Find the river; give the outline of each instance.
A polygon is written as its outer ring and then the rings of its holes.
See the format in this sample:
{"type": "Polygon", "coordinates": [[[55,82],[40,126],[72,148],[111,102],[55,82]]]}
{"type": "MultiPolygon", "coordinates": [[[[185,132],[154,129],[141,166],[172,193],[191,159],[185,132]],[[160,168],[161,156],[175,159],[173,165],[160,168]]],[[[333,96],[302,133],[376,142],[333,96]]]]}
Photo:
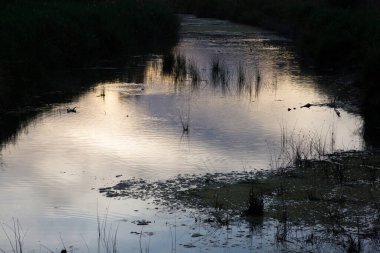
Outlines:
{"type": "MultiPolygon", "coordinates": [[[[363,119],[350,104],[335,98],[339,93],[330,87],[340,85],[337,76],[317,74],[310,66],[302,66],[291,41],[271,31],[224,21],[183,16],[180,41],[169,56],[156,55],[136,56],[130,65],[119,68],[89,68],[90,73],[105,73],[110,77],[87,89],[68,103],[55,103],[22,126],[15,136],[1,144],[0,163],[0,196],[1,202],[0,221],[10,225],[12,217],[19,220],[25,234],[24,244],[26,249],[35,252],[59,251],[64,247],[71,248],[73,252],[87,252],[87,244],[92,253],[96,248],[97,219],[108,213],[108,221],[115,229],[118,225],[118,247],[120,252],[139,252],[149,250],[153,252],[166,252],[176,249],[180,252],[248,252],[264,244],[244,237],[244,225],[238,229],[242,235],[238,241],[227,245],[210,243],[212,235],[221,241],[228,233],[215,230],[207,242],[191,236],[196,232],[211,234],[211,229],[194,223],[195,211],[174,211],[167,207],[156,206],[150,200],[128,199],[110,199],[99,193],[98,188],[113,185],[123,179],[140,178],[150,181],[165,180],[180,175],[238,171],[256,171],[280,166],[288,162],[284,157],[278,162],[278,151],[284,138],[296,145],[313,145],[318,147],[308,153],[302,149],[304,157],[341,150],[362,150],[365,146],[362,135],[363,119]],[[135,221],[144,219],[153,222],[147,226],[138,226],[135,221]],[[77,113],[68,113],[66,109],[74,107],[77,113]]],[[[9,249],[8,239],[1,233],[0,249],[9,249]]],[[[271,230],[262,230],[270,236],[271,230]]]]}

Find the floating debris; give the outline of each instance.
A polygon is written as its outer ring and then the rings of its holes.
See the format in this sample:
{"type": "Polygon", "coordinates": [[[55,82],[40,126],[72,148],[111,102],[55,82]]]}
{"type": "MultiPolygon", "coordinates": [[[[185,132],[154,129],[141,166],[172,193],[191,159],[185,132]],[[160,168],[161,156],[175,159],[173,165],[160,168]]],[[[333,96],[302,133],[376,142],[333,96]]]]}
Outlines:
{"type": "Polygon", "coordinates": [[[309,108],[314,105],[312,105],[312,104],[308,103],[304,105],[299,108],[309,108]]]}
{"type": "Polygon", "coordinates": [[[144,220],[138,220],[134,223],[136,223],[136,225],[141,226],[145,226],[150,224],[151,222],[152,221],[148,221],[143,219],[144,220]]]}
{"type": "Polygon", "coordinates": [[[191,243],[187,244],[184,244],[183,247],[188,248],[195,248],[196,246],[191,243]]]}
{"type": "Polygon", "coordinates": [[[338,117],[341,117],[340,113],[337,108],[334,108],[334,110],[338,117]]]}
{"type": "Polygon", "coordinates": [[[67,113],[76,113],[77,111],[76,112],[76,107],[70,108],[69,106],[67,109],[67,113]]]}

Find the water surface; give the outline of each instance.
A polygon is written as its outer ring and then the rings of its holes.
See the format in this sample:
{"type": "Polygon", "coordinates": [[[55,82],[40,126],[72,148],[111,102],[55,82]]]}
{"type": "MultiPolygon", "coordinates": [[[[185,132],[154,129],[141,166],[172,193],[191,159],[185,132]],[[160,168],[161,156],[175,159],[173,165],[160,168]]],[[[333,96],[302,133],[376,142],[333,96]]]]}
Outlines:
{"type": "MultiPolygon", "coordinates": [[[[143,245],[157,252],[166,252],[172,249],[173,232],[181,234],[176,241],[182,252],[199,252],[206,248],[211,252],[221,252],[219,247],[209,244],[187,249],[179,245],[197,241],[189,236],[196,230],[205,232],[203,227],[194,226],[192,214],[185,215],[165,209],[158,212],[150,201],[130,200],[110,200],[98,193],[98,188],[112,185],[122,179],[141,178],[152,181],[168,179],[179,174],[201,174],[205,173],[268,169],[284,134],[304,144],[313,139],[317,139],[327,152],[338,150],[362,149],[364,145],[361,134],[362,118],[341,102],[336,104],[338,112],[326,104],[334,101],[336,94],[324,88],[325,84],[334,85],[336,77],[315,75],[312,69],[306,72],[301,69],[291,41],[273,32],[223,21],[184,16],[180,41],[170,56],[154,55],[137,57],[137,63],[122,68],[90,69],[93,73],[103,71],[114,77],[99,83],[67,104],[56,104],[45,110],[19,131],[13,141],[3,143],[0,156],[0,197],[2,201],[0,220],[7,223],[14,217],[20,220],[27,233],[25,243],[29,249],[45,251],[46,247],[53,250],[62,248],[61,237],[66,247],[73,245],[82,252],[86,251],[84,240],[95,248],[97,215],[104,212],[109,206],[109,221],[119,224],[120,251],[140,252],[139,236],[129,233],[134,231],[141,232],[142,228],[131,222],[140,219],[148,219],[156,222],[143,229],[155,233],[144,237],[143,245]],[[67,113],[67,107],[76,107],[78,113],[67,113]],[[307,103],[315,105],[308,108],[300,108],[307,103]],[[183,131],[183,125],[188,126],[190,131],[183,131]],[[176,227],[180,222],[186,225],[176,227]]],[[[223,252],[249,252],[251,241],[242,239],[236,247],[223,247],[223,252]]],[[[7,245],[7,239],[0,235],[0,245],[7,245]]],[[[226,235],[221,232],[219,239],[226,235]]]]}

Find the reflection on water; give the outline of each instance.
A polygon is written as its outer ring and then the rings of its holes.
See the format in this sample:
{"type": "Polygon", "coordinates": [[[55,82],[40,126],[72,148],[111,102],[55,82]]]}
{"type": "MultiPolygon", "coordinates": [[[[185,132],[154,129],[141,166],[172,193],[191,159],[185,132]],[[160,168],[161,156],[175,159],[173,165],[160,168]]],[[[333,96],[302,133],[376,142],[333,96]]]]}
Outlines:
{"type": "MultiPolygon", "coordinates": [[[[105,78],[69,103],[52,105],[37,117],[18,125],[22,130],[12,142],[2,136],[3,147],[1,151],[0,192],[3,207],[0,214],[2,220],[18,216],[24,225],[34,232],[27,235],[28,242],[35,245],[40,240],[49,247],[57,247],[57,233],[62,233],[68,241],[80,247],[84,244],[78,240],[84,234],[91,242],[95,237],[97,210],[105,210],[109,202],[97,193],[96,188],[112,185],[119,180],[135,177],[150,180],[166,179],[179,174],[197,174],[268,168],[272,154],[281,144],[281,138],[288,133],[303,142],[315,136],[331,151],[339,149],[361,149],[363,145],[361,134],[362,120],[360,116],[350,113],[338,104],[339,115],[328,105],[336,95],[327,93],[319,87],[315,77],[301,72],[289,41],[273,33],[259,29],[220,21],[185,17],[182,26],[182,39],[170,55],[138,59],[127,67],[107,70],[91,69],[86,72],[97,74],[107,72],[111,78],[105,78]],[[67,113],[67,108],[76,107],[77,113],[67,113]],[[307,103],[314,104],[309,108],[300,108],[307,103]]],[[[173,228],[163,225],[176,220],[176,213],[158,214],[154,212],[154,205],[136,200],[113,200],[110,209],[110,220],[129,220],[118,232],[127,239],[120,248],[126,249],[128,245],[137,245],[138,239],[130,235],[131,230],[142,230],[129,222],[143,218],[155,219],[157,223],[148,228],[159,234],[151,240],[151,248],[156,247],[158,252],[167,252],[171,244],[159,244],[157,238],[169,238],[173,228]]],[[[189,228],[185,226],[177,231],[186,234],[189,228]]],[[[0,237],[1,246],[6,238],[0,237]]],[[[248,248],[241,248],[241,252],[247,252],[248,248]]],[[[190,219],[183,224],[192,224],[190,219]]]]}

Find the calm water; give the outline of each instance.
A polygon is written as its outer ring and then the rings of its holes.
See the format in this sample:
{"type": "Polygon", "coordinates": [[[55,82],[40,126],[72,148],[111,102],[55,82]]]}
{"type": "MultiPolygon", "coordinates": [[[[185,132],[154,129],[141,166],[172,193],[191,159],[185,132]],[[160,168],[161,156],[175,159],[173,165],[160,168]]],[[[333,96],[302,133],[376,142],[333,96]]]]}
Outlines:
{"type": "MultiPolygon", "coordinates": [[[[95,246],[97,213],[103,214],[109,206],[109,220],[115,228],[119,223],[119,247],[121,252],[140,252],[140,237],[129,232],[141,232],[141,227],[131,222],[140,219],[156,221],[143,229],[147,233],[142,240],[142,248],[149,248],[155,252],[167,252],[171,250],[175,231],[177,244],[192,242],[199,247],[188,249],[178,245],[181,252],[197,252],[206,250],[210,252],[249,252],[251,241],[242,238],[235,247],[220,248],[199,242],[190,236],[195,231],[207,232],[207,228],[194,225],[192,214],[183,215],[173,211],[157,210],[149,201],[108,199],[98,193],[98,188],[115,184],[120,180],[134,177],[155,180],[167,179],[180,174],[199,174],[237,170],[267,169],[285,133],[300,142],[305,143],[316,138],[326,151],[356,149],[362,149],[364,145],[361,135],[362,118],[338,104],[339,114],[329,106],[300,107],[306,104],[324,104],[333,101],[335,94],[324,89],[324,84],[333,85],[334,77],[319,76],[301,70],[290,41],[274,33],[259,29],[216,20],[198,19],[187,16],[183,19],[182,38],[171,56],[145,56],[139,64],[126,67],[123,71],[110,69],[102,70],[110,73],[117,72],[115,81],[103,82],[79,96],[71,104],[58,104],[42,113],[22,130],[13,142],[3,144],[0,155],[0,197],[1,201],[0,220],[8,224],[12,217],[18,218],[26,232],[25,245],[36,252],[57,251],[63,247],[62,242],[68,247],[74,244],[76,251],[86,252],[85,241],[92,250],[95,246]],[[136,69],[145,70],[139,78],[132,78],[136,69]],[[66,107],[77,107],[77,113],[66,113],[66,107]],[[189,124],[189,132],[183,132],[182,123],[189,124]]],[[[8,248],[6,236],[0,235],[0,248],[8,248]]],[[[225,234],[218,231],[216,238],[224,238],[225,234]]]]}

